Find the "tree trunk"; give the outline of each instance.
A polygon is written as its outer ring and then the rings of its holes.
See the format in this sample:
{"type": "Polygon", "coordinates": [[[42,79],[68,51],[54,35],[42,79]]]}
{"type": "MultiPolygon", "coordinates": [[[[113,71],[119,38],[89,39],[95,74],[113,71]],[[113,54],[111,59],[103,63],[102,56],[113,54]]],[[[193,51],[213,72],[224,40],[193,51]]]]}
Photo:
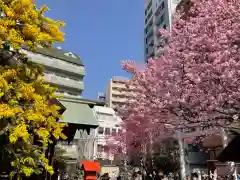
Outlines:
{"type": "Polygon", "coordinates": [[[178,132],[178,142],[179,146],[180,162],[181,176],[181,180],[186,180],[186,167],[185,158],[184,147],[183,140],[181,136],[181,132],[178,132]]]}

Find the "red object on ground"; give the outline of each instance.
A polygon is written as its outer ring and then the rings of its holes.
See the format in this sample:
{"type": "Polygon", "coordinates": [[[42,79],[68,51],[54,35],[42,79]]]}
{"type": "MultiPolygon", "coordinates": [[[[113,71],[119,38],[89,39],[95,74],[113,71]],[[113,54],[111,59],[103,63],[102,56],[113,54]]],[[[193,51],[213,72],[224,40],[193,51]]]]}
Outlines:
{"type": "Polygon", "coordinates": [[[100,172],[100,164],[98,162],[88,161],[84,161],[81,163],[84,170],[84,171],[88,171],[89,173],[89,171],[100,172]]]}
{"type": "Polygon", "coordinates": [[[88,180],[96,180],[98,178],[95,176],[85,176],[85,178],[83,179],[88,180]]]}
{"type": "Polygon", "coordinates": [[[88,161],[83,161],[82,163],[81,161],[82,168],[84,171],[84,180],[96,180],[97,178],[97,172],[100,172],[100,164],[98,162],[88,161]]]}

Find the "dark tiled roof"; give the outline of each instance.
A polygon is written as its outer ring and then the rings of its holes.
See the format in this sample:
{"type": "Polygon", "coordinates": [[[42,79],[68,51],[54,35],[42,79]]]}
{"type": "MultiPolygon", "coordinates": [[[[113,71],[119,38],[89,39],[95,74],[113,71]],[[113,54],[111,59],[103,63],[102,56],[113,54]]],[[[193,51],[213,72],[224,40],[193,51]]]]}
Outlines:
{"type": "Polygon", "coordinates": [[[53,58],[60,59],[64,61],[72,63],[78,65],[84,66],[82,61],[81,60],[79,56],[73,53],[72,53],[76,58],[66,55],[66,53],[70,53],[56,48],[49,48],[51,49],[42,48],[38,47],[37,49],[36,47],[36,53],[39,53],[53,58]]]}

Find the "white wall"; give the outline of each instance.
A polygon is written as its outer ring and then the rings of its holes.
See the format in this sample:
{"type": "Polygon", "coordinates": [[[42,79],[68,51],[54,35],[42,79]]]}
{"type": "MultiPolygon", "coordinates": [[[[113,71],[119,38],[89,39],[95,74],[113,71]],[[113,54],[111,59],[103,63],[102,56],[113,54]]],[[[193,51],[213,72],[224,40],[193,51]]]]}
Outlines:
{"type": "Polygon", "coordinates": [[[120,125],[122,121],[118,116],[116,116],[115,112],[112,108],[106,107],[95,106],[94,108],[96,115],[97,113],[99,126],[95,131],[97,137],[96,146],[98,146],[96,152],[95,157],[100,158],[110,159],[110,155],[109,154],[102,151],[103,152],[99,152],[99,147],[102,147],[107,145],[109,138],[111,138],[112,133],[117,133],[119,132],[121,128],[120,125]]]}

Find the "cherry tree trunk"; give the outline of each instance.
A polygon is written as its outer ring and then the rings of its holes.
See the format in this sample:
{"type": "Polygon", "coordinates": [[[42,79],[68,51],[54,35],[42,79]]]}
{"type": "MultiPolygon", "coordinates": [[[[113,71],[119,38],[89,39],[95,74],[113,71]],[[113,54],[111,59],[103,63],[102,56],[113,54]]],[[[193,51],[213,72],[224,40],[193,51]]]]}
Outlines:
{"type": "Polygon", "coordinates": [[[181,176],[181,180],[186,180],[186,165],[185,160],[184,145],[183,140],[181,136],[181,132],[180,131],[176,132],[178,133],[178,142],[179,146],[180,162],[181,176]]]}

